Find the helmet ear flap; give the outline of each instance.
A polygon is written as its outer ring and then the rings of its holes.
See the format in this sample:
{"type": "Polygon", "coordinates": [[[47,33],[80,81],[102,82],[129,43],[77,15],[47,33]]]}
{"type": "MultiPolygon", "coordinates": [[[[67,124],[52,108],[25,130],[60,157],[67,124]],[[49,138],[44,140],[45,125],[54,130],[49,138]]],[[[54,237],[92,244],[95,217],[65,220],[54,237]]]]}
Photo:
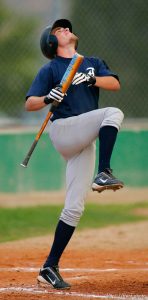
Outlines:
{"type": "Polygon", "coordinates": [[[47,49],[49,58],[54,58],[54,57],[56,53],[56,51],[58,47],[58,41],[56,36],[54,35],[49,35],[47,38],[47,49]]]}
{"type": "Polygon", "coordinates": [[[51,30],[51,27],[47,27],[43,32],[41,36],[40,43],[41,50],[44,56],[49,59],[53,59],[55,57],[57,48],[58,48],[58,41],[55,35],[50,34],[51,30]]]}

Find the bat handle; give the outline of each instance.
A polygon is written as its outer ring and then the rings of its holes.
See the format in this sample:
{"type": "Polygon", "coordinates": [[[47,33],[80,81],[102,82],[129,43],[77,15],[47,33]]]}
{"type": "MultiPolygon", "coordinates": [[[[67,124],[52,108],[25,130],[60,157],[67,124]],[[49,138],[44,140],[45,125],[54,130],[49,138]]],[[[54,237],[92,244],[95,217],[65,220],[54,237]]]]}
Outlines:
{"type": "Polygon", "coordinates": [[[38,140],[34,140],[34,141],[32,145],[25,158],[21,164],[20,163],[21,166],[26,168],[28,164],[30,158],[32,154],[32,153],[34,150],[37,144],[38,140]]]}
{"type": "Polygon", "coordinates": [[[61,103],[57,101],[53,101],[53,102],[50,108],[50,112],[53,113],[59,105],[61,103]]]}
{"type": "Polygon", "coordinates": [[[56,101],[55,100],[52,104],[52,105],[49,112],[48,113],[44,122],[42,125],[40,130],[36,136],[36,137],[31,147],[22,163],[20,165],[25,168],[27,167],[28,163],[33,152],[37,144],[40,137],[48,122],[52,114],[58,106],[60,104],[56,101]]]}

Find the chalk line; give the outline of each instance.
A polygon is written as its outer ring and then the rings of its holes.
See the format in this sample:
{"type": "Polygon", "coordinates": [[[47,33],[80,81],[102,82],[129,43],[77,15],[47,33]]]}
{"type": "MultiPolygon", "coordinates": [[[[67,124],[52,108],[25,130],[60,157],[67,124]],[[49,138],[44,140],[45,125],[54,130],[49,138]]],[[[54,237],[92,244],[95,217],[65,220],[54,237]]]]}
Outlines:
{"type": "Polygon", "coordinates": [[[77,297],[84,298],[105,299],[124,300],[148,300],[148,297],[144,295],[115,295],[109,294],[103,295],[87,293],[73,292],[55,291],[49,291],[46,289],[44,290],[38,289],[35,287],[8,287],[6,288],[0,288],[0,293],[17,292],[29,294],[48,294],[60,296],[77,297]]]}
{"type": "MultiPolygon", "coordinates": [[[[117,271],[121,272],[128,271],[134,272],[132,271],[143,271],[147,272],[148,270],[148,268],[103,268],[105,269],[97,268],[60,268],[60,271],[63,272],[73,272],[75,273],[80,272],[87,273],[91,273],[96,272],[94,273],[109,272],[113,272],[117,271]]],[[[0,267],[0,272],[39,272],[40,269],[39,268],[31,267],[0,267]]]]}

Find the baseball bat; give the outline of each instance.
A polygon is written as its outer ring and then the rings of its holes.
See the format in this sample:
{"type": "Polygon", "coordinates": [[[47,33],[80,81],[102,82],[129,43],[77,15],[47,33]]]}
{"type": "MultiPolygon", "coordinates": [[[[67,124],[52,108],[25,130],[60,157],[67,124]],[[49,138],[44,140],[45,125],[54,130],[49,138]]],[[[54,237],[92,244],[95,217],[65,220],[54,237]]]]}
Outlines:
{"type": "MultiPolygon", "coordinates": [[[[63,93],[66,93],[73,79],[73,78],[82,62],[84,58],[82,55],[76,53],[71,60],[62,78],[60,83],[62,90],[63,93]]],[[[39,131],[36,136],[34,141],[31,146],[25,158],[21,164],[19,164],[23,167],[27,167],[28,163],[33,152],[44,130],[50,118],[55,110],[59,104],[57,101],[53,101],[53,102],[49,111],[39,131]]]]}

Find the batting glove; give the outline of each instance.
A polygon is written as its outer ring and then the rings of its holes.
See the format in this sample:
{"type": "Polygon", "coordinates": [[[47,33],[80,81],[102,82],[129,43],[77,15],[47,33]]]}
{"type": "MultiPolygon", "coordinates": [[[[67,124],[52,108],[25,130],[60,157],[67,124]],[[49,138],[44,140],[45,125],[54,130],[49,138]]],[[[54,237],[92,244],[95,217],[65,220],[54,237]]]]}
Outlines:
{"type": "Polygon", "coordinates": [[[59,103],[63,101],[64,95],[60,86],[56,86],[58,87],[53,88],[50,92],[44,99],[45,104],[48,104],[53,102],[54,101],[60,102],[59,103]]]}
{"type": "Polygon", "coordinates": [[[72,84],[73,85],[78,85],[84,82],[86,82],[88,86],[92,86],[96,83],[96,79],[95,76],[89,75],[90,74],[80,73],[76,73],[76,74],[73,79],[72,84]]]}

